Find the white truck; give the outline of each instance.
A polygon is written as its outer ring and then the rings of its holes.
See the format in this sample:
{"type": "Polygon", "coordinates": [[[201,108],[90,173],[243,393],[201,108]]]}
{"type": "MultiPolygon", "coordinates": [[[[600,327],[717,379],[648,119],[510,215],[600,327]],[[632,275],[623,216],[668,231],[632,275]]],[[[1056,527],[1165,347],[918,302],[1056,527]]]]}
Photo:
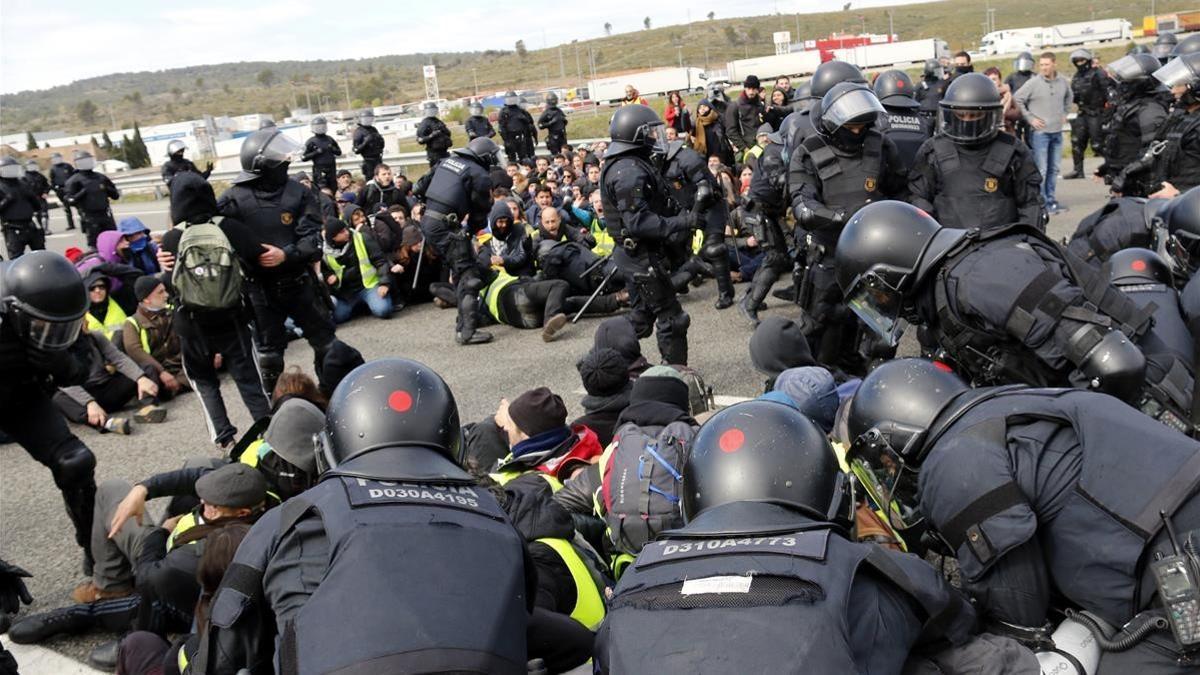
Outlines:
{"type": "Polygon", "coordinates": [[[677,67],[639,72],[613,77],[588,81],[588,92],[591,99],[598,102],[615,101],[625,98],[625,86],[631,85],[643,96],[661,95],[671,91],[691,92],[703,90],[706,82],[706,76],[703,69],[691,67],[677,67]]]}
{"type": "Polygon", "coordinates": [[[741,82],[749,75],[755,75],[764,81],[774,79],[780,76],[803,76],[812,74],[822,62],[820,50],[810,50],[731,61],[727,65],[727,76],[730,81],[741,82]]]}
{"type": "Polygon", "coordinates": [[[1112,41],[1126,41],[1132,38],[1132,24],[1124,19],[1105,19],[1101,20],[1062,24],[1046,27],[1031,27],[994,31],[983,36],[980,43],[980,50],[985,54],[991,55],[1046,48],[1072,46],[1091,42],[1112,41]]]}
{"type": "Polygon", "coordinates": [[[835,57],[854,64],[863,69],[890,66],[899,66],[917,63],[922,63],[926,60],[947,57],[951,54],[948,43],[939,39],[918,40],[868,45],[834,50],[835,57]]]}

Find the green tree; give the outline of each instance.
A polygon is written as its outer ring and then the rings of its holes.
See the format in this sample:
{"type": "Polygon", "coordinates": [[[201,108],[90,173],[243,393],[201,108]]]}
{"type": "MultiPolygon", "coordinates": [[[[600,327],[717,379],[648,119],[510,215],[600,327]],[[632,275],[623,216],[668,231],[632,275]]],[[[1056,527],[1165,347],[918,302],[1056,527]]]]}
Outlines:
{"type": "Polygon", "coordinates": [[[648,31],[651,27],[651,18],[648,16],[646,16],[643,21],[644,28],[648,31]]]}
{"type": "Polygon", "coordinates": [[[227,83],[226,83],[222,85],[222,90],[225,94],[229,94],[233,91],[232,90],[229,84],[227,83]]]}
{"type": "Polygon", "coordinates": [[[129,153],[132,143],[128,136],[129,135],[122,135],[122,142],[117,152],[117,158],[132,166],[132,162],[129,157],[129,153]]]}
{"type": "Polygon", "coordinates": [[[89,125],[95,123],[96,115],[98,110],[96,105],[89,99],[85,99],[76,106],[76,114],[83,123],[89,125]]]}
{"type": "Polygon", "coordinates": [[[195,87],[200,90],[202,90],[204,86],[204,77],[197,77],[195,80],[195,87]]]}
{"type": "Polygon", "coordinates": [[[177,101],[182,95],[182,90],[178,86],[171,88],[170,92],[177,101]]]}
{"type": "Polygon", "coordinates": [[[611,36],[612,34],[612,25],[609,21],[604,24],[605,35],[611,36]]]}
{"type": "Polygon", "coordinates": [[[515,44],[515,49],[518,56],[523,62],[527,57],[527,50],[525,44],[523,40],[517,40],[515,44]]]}
{"type": "Polygon", "coordinates": [[[102,134],[101,147],[110,157],[114,155],[114,146],[106,130],[102,134]]]}
{"type": "Polygon", "coordinates": [[[33,134],[32,131],[27,131],[27,150],[35,150],[38,148],[37,143],[33,134]]]}
{"type": "Polygon", "coordinates": [[[141,135],[139,125],[136,121],[134,124],[134,135],[131,141],[131,145],[125,153],[126,157],[125,161],[129,163],[131,168],[142,168],[151,165],[148,150],[141,135]]]}
{"type": "Polygon", "coordinates": [[[711,21],[715,19],[715,12],[711,11],[707,13],[707,19],[711,21]]]}
{"type": "Polygon", "coordinates": [[[141,92],[135,90],[134,92],[125,95],[123,98],[136,106],[140,108],[142,105],[143,101],[141,92]]]}
{"type": "Polygon", "coordinates": [[[724,36],[729,44],[735,46],[739,44],[739,37],[735,29],[730,25],[726,25],[723,29],[724,36]]]}
{"type": "Polygon", "coordinates": [[[270,87],[276,80],[275,73],[270,69],[263,69],[257,73],[256,80],[265,87],[270,87]]]}
{"type": "Polygon", "coordinates": [[[748,33],[749,41],[752,43],[756,43],[760,41],[761,37],[761,33],[757,27],[751,27],[748,33]]]}

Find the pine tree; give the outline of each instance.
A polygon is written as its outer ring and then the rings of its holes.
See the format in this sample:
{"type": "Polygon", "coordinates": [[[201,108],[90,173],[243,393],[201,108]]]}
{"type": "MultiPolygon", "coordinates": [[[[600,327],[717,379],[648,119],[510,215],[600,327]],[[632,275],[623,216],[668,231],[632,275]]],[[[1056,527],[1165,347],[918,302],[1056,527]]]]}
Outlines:
{"type": "Polygon", "coordinates": [[[27,150],[35,150],[38,148],[37,143],[32,132],[28,130],[27,135],[27,150]]]}
{"type": "Polygon", "coordinates": [[[130,151],[127,155],[131,158],[130,162],[131,168],[142,168],[150,165],[151,163],[148,150],[141,136],[139,125],[135,121],[134,128],[134,134],[130,151]]]}
{"type": "Polygon", "coordinates": [[[128,136],[123,134],[122,138],[122,142],[118,151],[118,158],[132,166],[132,163],[130,159],[129,153],[132,143],[128,136]]]}

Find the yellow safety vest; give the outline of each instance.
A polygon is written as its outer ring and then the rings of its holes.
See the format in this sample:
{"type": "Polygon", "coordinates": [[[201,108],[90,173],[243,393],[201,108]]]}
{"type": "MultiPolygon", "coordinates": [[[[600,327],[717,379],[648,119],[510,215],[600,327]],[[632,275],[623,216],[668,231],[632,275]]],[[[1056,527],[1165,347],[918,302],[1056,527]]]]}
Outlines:
{"type": "Polygon", "coordinates": [[[187,673],[187,667],[189,662],[186,653],[186,644],[180,646],[177,655],[177,661],[179,672],[183,674],[187,673]]]}
{"type": "MultiPolygon", "coordinates": [[[[889,526],[898,543],[903,550],[907,551],[907,545],[903,538],[891,525],[892,521],[888,514],[880,507],[884,506],[878,503],[881,498],[871,487],[875,482],[861,462],[849,463],[847,459],[847,447],[839,442],[832,442],[831,444],[843,473],[855,475],[859,480],[859,484],[874,504],[874,511],[881,521],[889,526]]],[[[894,501],[890,507],[896,508],[894,501]]]]}
{"type": "Polygon", "coordinates": [[[696,230],[693,235],[692,240],[692,250],[694,255],[699,255],[705,239],[703,230],[696,230]]]}
{"type": "MultiPolygon", "coordinates": [[[[539,471],[534,470],[522,471],[513,469],[505,471],[495,472],[488,475],[498,484],[504,485],[513,480],[528,473],[533,473],[541,477],[550,485],[552,492],[556,492],[563,488],[562,483],[555,477],[539,471]]],[[[501,465],[503,465],[512,459],[511,455],[502,460],[501,465]]]]}
{"type": "Polygon", "coordinates": [[[604,226],[600,224],[599,218],[593,218],[590,228],[590,232],[596,241],[596,245],[592,247],[592,251],[598,255],[603,257],[611,254],[615,246],[615,241],[604,226]]]}
{"type": "Polygon", "coordinates": [[[260,459],[260,451],[264,443],[261,438],[249,444],[239,457],[240,462],[251,467],[257,467],[260,459]]]}
{"type": "Polygon", "coordinates": [[[751,157],[760,158],[764,151],[764,147],[756,144],[746,150],[743,156],[743,163],[746,163],[751,157]]]}
{"type": "Polygon", "coordinates": [[[597,587],[597,583],[590,570],[580,554],[570,542],[561,538],[538,538],[537,541],[547,545],[562,559],[570,572],[576,590],[576,601],[569,615],[589,630],[596,630],[604,618],[606,612],[601,589],[597,587]]]}
{"type": "Polygon", "coordinates": [[[132,315],[126,319],[126,322],[132,325],[134,330],[138,332],[143,350],[149,355],[151,351],[149,341],[148,333],[132,315]]]}
{"type": "Polygon", "coordinates": [[[167,551],[174,549],[176,538],[185,532],[199,525],[194,511],[183,515],[177,523],[169,536],[167,543],[167,551]]]}
{"type": "Polygon", "coordinates": [[[485,288],[479,292],[489,312],[498,323],[504,324],[500,314],[500,295],[503,289],[519,279],[509,274],[502,268],[493,267],[497,272],[497,277],[485,288]]]}
{"type": "MultiPolygon", "coordinates": [[[[375,288],[379,284],[379,279],[375,269],[368,255],[364,237],[359,231],[351,230],[353,244],[357,255],[359,268],[364,288],[369,289],[375,288]]],[[[333,272],[340,285],[344,272],[344,266],[331,255],[325,255],[325,263],[333,272]]]]}
{"type": "Polygon", "coordinates": [[[108,299],[107,312],[103,323],[89,312],[85,316],[85,328],[90,332],[100,332],[104,334],[106,338],[111,339],[116,330],[120,329],[128,317],[116,302],[111,297],[108,299]]]}

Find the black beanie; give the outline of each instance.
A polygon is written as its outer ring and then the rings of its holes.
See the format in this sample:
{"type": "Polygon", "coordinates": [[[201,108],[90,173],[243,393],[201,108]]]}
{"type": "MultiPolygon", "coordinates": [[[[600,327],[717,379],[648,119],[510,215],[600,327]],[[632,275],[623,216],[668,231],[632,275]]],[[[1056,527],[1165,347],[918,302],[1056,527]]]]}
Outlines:
{"type": "Polygon", "coordinates": [[[670,405],[686,412],[690,412],[690,394],[688,384],[679,377],[655,376],[643,375],[634,380],[630,399],[631,404],[646,401],[656,401],[670,405]]]}
{"type": "Polygon", "coordinates": [[[509,416],[519,429],[531,438],[543,432],[566,426],[567,410],[561,398],[544,386],[524,392],[509,404],[509,416]]]}
{"type": "Polygon", "coordinates": [[[207,222],[218,213],[216,197],[212,187],[204,177],[192,171],[185,171],[176,174],[171,180],[170,189],[170,213],[172,224],[207,222]]]}
{"type": "Polygon", "coordinates": [[[625,358],[628,363],[632,363],[642,356],[641,346],[631,321],[623,315],[606,319],[598,325],[594,337],[594,348],[611,348],[617,351],[625,358]]]}
{"type": "Polygon", "coordinates": [[[137,278],[134,284],[134,294],[138,302],[145,300],[157,287],[163,283],[161,279],[154,275],[146,275],[137,278]]]}
{"type": "Polygon", "coordinates": [[[756,369],[773,378],[788,368],[817,365],[811,353],[810,347],[800,328],[794,321],[775,316],[764,319],[755,330],[750,340],[749,349],[752,362],[756,369]]]}
{"type": "Polygon", "coordinates": [[[598,348],[590,351],[579,360],[576,366],[587,394],[599,397],[615,395],[623,390],[629,384],[628,362],[619,352],[610,348],[598,348]]]}

